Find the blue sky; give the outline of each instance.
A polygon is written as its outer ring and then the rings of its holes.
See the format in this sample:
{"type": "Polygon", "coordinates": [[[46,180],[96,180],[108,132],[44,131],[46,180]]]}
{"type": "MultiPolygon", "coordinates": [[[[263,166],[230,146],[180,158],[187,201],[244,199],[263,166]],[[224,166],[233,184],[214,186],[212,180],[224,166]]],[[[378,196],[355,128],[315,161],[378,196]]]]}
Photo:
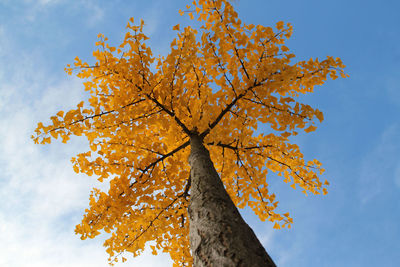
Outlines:
{"type": "MultiPolygon", "coordinates": [[[[307,159],[316,158],[323,162],[326,172],[323,176],[331,182],[328,196],[306,196],[292,189],[276,177],[270,176],[271,190],[275,191],[280,202],[280,210],[290,212],[294,219],[293,229],[273,230],[270,223],[260,221],[247,210],[243,211],[244,216],[277,264],[282,267],[345,266],[400,266],[400,156],[400,15],[400,2],[387,0],[379,1],[338,0],[334,1],[296,0],[278,1],[240,0],[235,2],[236,9],[244,22],[273,26],[279,20],[292,23],[295,31],[288,44],[299,60],[330,55],[342,58],[350,78],[331,81],[301,99],[323,111],[326,118],[316,132],[300,135],[293,141],[299,144],[307,159]]],[[[97,183],[95,178],[74,174],[69,159],[75,154],[86,150],[84,140],[74,137],[67,146],[56,142],[49,146],[36,146],[29,138],[37,122],[46,120],[59,110],[73,108],[84,96],[81,81],[64,73],[63,68],[77,56],[90,62],[98,33],[104,33],[116,46],[121,41],[129,18],[144,19],[154,54],[166,54],[173,36],[172,25],[186,21],[176,12],[188,2],[181,0],[125,1],[61,0],[0,0],[0,262],[0,266],[97,266],[107,266],[107,256],[102,246],[103,238],[82,241],[72,232],[87,205],[90,188],[97,183]]],[[[152,256],[149,252],[140,257],[129,261],[125,266],[172,266],[167,255],[152,256]]]]}

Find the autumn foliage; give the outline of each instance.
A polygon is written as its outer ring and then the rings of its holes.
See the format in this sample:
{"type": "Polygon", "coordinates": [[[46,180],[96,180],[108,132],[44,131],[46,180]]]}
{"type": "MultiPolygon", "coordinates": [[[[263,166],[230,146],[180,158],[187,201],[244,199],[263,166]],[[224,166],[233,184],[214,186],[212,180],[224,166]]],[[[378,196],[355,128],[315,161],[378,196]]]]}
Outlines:
{"type": "Polygon", "coordinates": [[[305,161],[297,145],[290,143],[289,138],[302,130],[309,132],[316,130],[315,122],[324,120],[322,112],[296,100],[298,95],[312,92],[315,86],[323,84],[328,77],[346,76],[343,71],[344,66],[339,58],[328,57],[324,60],[312,59],[290,63],[295,56],[284,43],[292,34],[292,25],[278,22],[275,28],[242,23],[228,0],[197,0],[180,13],[202,22],[201,28],[174,26],[177,36],[171,43],[169,55],[155,57],[146,43],[147,38],[143,31],[144,21],[137,26],[132,18],[127,26],[128,30],[122,43],[116,47],[110,46],[103,35],[99,35],[98,50],[94,51],[95,63],[90,65],[76,58],[74,65],[65,69],[70,75],[74,70],[84,81],[85,90],[91,94],[86,103],[80,102],[77,107],[66,112],[61,111],[51,118],[50,126],[39,123],[33,138],[36,143],[49,144],[52,138],[60,138],[66,143],[71,135],[86,136],[91,150],[71,158],[75,172],[96,175],[100,181],[109,182],[108,193],[94,188],[90,196],[90,205],[76,231],[82,239],[95,237],[103,231],[110,234],[105,244],[111,261],[117,261],[121,253],[128,252],[139,255],[150,240],[154,255],[159,251],[168,252],[177,266],[191,266],[191,256],[189,248],[187,208],[190,195],[189,166],[187,160],[190,150],[189,135],[196,132],[202,137],[217,170],[232,200],[239,208],[250,207],[260,219],[273,222],[275,228],[290,227],[292,220],[288,213],[277,213],[278,202],[274,194],[268,190],[268,173],[278,173],[292,188],[300,188],[305,193],[326,194],[327,181],[321,182],[318,176],[324,172],[318,160],[305,161]],[[260,123],[269,125],[273,130],[269,133],[255,134],[260,123]]]}

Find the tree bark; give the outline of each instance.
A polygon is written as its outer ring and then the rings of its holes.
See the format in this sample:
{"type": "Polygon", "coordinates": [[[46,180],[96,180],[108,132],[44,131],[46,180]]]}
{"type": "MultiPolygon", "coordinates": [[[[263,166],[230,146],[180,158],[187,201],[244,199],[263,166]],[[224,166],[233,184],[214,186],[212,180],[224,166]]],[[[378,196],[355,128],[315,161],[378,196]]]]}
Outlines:
{"type": "Polygon", "coordinates": [[[201,138],[197,135],[193,135],[190,140],[191,150],[189,158],[189,162],[191,169],[191,194],[188,213],[189,213],[189,232],[190,244],[195,267],[211,266],[214,267],[231,266],[256,267],[261,266],[276,267],[276,266],[257,238],[253,231],[243,219],[227,192],[211,160],[209,152],[204,146],[201,138]]]}

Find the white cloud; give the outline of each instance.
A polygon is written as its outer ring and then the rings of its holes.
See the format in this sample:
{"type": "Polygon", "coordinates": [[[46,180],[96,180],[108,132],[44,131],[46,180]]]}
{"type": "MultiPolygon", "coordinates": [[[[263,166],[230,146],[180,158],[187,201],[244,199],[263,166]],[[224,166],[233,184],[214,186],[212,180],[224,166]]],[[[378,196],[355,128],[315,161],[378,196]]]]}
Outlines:
{"type": "Polygon", "coordinates": [[[47,5],[51,5],[56,4],[60,2],[60,0],[40,0],[38,1],[37,2],[37,3],[43,6],[47,5]]]}
{"type": "MultiPolygon", "coordinates": [[[[105,237],[82,241],[74,233],[74,227],[80,221],[83,211],[87,206],[89,193],[92,186],[98,184],[95,178],[74,174],[69,160],[75,153],[87,150],[85,141],[75,137],[67,146],[58,142],[45,146],[34,145],[30,137],[38,121],[43,121],[61,109],[71,108],[85,96],[79,80],[69,77],[53,77],[45,70],[45,61],[36,54],[23,54],[11,62],[7,62],[0,57],[0,64],[8,67],[7,75],[0,76],[0,230],[0,266],[36,267],[65,266],[92,267],[107,266],[107,255],[102,245],[105,237]]],[[[135,262],[140,266],[161,266],[165,263],[171,265],[167,255],[153,256],[147,252],[142,256],[119,266],[127,266],[135,262]]],[[[12,45],[4,48],[12,53],[12,45]]]]}
{"type": "Polygon", "coordinates": [[[359,198],[363,204],[364,204],[371,200],[375,197],[384,192],[385,187],[392,185],[393,183],[397,184],[399,179],[400,170],[400,162],[398,161],[398,157],[400,149],[400,123],[394,123],[383,131],[378,141],[362,162],[359,180],[359,198]]]}
{"type": "MultiPolygon", "coordinates": [[[[49,103],[52,89],[48,88],[44,91],[50,95],[30,107],[25,101],[19,101],[16,93],[12,94],[9,101],[1,111],[0,146],[2,150],[0,157],[0,167],[1,171],[0,182],[0,199],[2,203],[0,207],[0,234],[2,242],[0,242],[0,266],[92,266],[107,266],[107,256],[102,245],[103,238],[81,241],[73,232],[74,226],[79,222],[82,213],[87,205],[89,192],[92,185],[96,184],[95,179],[75,174],[69,161],[70,156],[79,151],[85,146],[85,141],[73,140],[70,144],[64,145],[56,143],[46,147],[34,145],[29,138],[36,119],[46,112],[42,112],[36,107],[45,106],[49,103]]],[[[140,258],[137,262],[143,262],[144,266],[159,265],[166,261],[165,257],[154,257],[149,256],[140,258]]],[[[57,96],[51,102],[58,102],[60,98],[72,104],[66,93],[57,96]]]]}
{"type": "Polygon", "coordinates": [[[259,240],[264,247],[272,247],[273,245],[274,238],[276,231],[275,231],[270,227],[266,228],[264,228],[262,232],[259,233],[259,240]]]}
{"type": "Polygon", "coordinates": [[[387,78],[386,79],[385,83],[389,101],[390,101],[399,106],[400,106],[400,85],[399,80],[400,74],[399,72],[395,73],[397,72],[393,73],[391,73],[391,75],[387,78]]]}
{"type": "MultiPolygon", "coordinates": [[[[60,2],[60,0],[24,0],[23,3],[17,3],[23,5],[19,7],[20,11],[20,14],[17,14],[21,17],[26,21],[32,22],[36,21],[38,17],[45,12],[51,7],[52,7],[60,2]]],[[[10,5],[11,5],[15,3],[11,3],[10,5]]]]}
{"type": "Polygon", "coordinates": [[[396,186],[400,188],[400,160],[397,164],[397,166],[394,173],[394,179],[396,186]]]}
{"type": "Polygon", "coordinates": [[[4,47],[7,46],[6,42],[7,40],[5,32],[5,26],[0,24],[0,57],[4,55],[5,52],[4,47]]]}
{"type": "MultiPolygon", "coordinates": [[[[146,12],[143,15],[143,19],[145,23],[145,29],[144,27],[145,34],[149,36],[150,37],[156,32],[159,24],[159,18],[162,14],[162,6],[166,4],[163,2],[155,2],[152,7],[148,8],[146,12]]],[[[140,20],[137,20],[136,23],[139,23],[140,20]]],[[[140,18],[136,18],[134,19],[138,19],[140,18]]]]}
{"type": "Polygon", "coordinates": [[[82,1],[78,1],[74,3],[75,5],[75,9],[81,10],[85,10],[86,22],[87,26],[90,27],[96,26],[104,17],[105,11],[103,10],[105,9],[100,6],[98,1],[89,0],[86,0],[82,1]]]}

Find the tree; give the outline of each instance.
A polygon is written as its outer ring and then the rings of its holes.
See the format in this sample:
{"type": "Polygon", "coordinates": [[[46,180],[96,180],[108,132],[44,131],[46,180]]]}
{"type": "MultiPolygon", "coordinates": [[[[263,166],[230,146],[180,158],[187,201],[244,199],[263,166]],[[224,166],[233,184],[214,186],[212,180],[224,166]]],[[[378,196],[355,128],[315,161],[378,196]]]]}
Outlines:
{"type": "Polygon", "coordinates": [[[111,235],[105,242],[110,262],[117,261],[122,252],[131,252],[135,257],[142,252],[147,242],[152,241],[154,255],[160,250],[169,253],[176,266],[275,266],[251,229],[243,220],[237,209],[249,206],[262,221],[268,220],[274,223],[274,228],[290,227],[292,220],[288,213],[281,214],[276,211],[278,203],[274,194],[268,190],[268,171],[281,175],[286,183],[302,188],[304,193],[325,194],[328,182],[322,183],[318,176],[324,171],[317,160],[306,162],[297,145],[291,144],[289,138],[297,134],[298,128],[310,133],[316,129],[315,120],[323,121],[322,112],[296,100],[297,96],[313,91],[314,86],[323,84],[329,76],[334,80],[339,75],[346,77],[343,71],[344,66],[339,58],[328,57],[324,60],[313,59],[291,63],[294,56],[284,44],[292,33],[292,25],[278,22],[275,30],[269,27],[242,23],[228,0],[195,0],[181,15],[186,13],[203,24],[198,30],[188,26],[181,30],[179,24],[173,27],[178,36],[171,43],[171,52],[166,56],[154,57],[146,42],[147,37],[143,32],[144,21],[135,26],[133,17],[128,24],[129,29],[121,45],[117,47],[110,46],[103,35],[99,35],[98,50],[94,51],[95,62],[92,66],[76,57],[74,65],[66,68],[68,73],[78,70],[77,76],[85,80],[84,85],[90,96],[86,105],[83,101],[67,112],[59,111],[48,126],[39,123],[33,138],[36,143],[49,144],[52,138],[60,138],[66,143],[71,135],[86,135],[91,149],[72,158],[73,168],[78,173],[95,174],[101,182],[109,180],[108,193],[94,188],[90,195],[90,206],[76,230],[82,239],[95,237],[103,230],[111,235]],[[271,133],[254,135],[260,122],[271,126],[271,133]]]}

